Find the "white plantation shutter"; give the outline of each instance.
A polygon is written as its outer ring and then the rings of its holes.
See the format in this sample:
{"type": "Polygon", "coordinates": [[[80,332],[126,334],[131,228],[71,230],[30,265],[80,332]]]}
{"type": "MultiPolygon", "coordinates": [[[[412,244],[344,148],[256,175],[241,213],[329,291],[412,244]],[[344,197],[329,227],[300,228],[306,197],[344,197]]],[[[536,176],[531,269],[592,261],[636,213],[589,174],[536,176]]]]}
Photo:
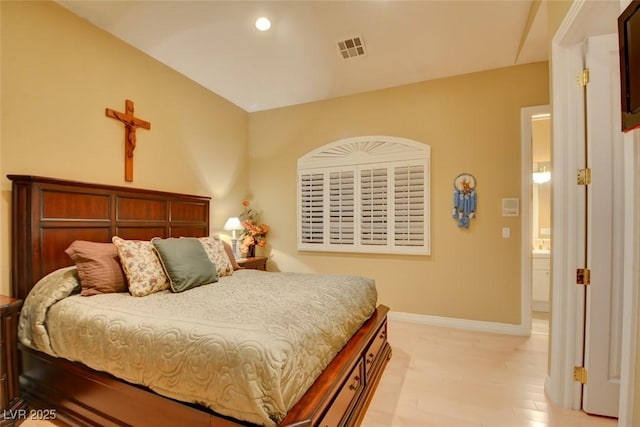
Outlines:
{"type": "Polygon", "coordinates": [[[367,168],[360,171],[360,181],[361,195],[360,199],[361,237],[361,243],[364,245],[386,245],[387,241],[388,225],[387,220],[388,216],[387,212],[388,202],[388,172],[387,168],[367,168]]]}
{"type": "Polygon", "coordinates": [[[330,217],[330,244],[354,244],[354,229],[355,187],[354,170],[349,171],[338,171],[329,173],[329,195],[330,201],[329,205],[330,217]]]}
{"type": "Polygon", "coordinates": [[[394,174],[394,179],[395,209],[394,215],[395,225],[395,246],[424,246],[425,214],[425,194],[424,165],[411,165],[413,166],[395,167],[394,174]]]}
{"type": "Polygon", "coordinates": [[[323,227],[324,195],[324,174],[320,173],[315,173],[311,174],[300,174],[300,220],[301,226],[300,233],[302,242],[310,244],[323,244],[323,227]]]}
{"type": "Polygon", "coordinates": [[[314,150],[298,160],[298,249],[303,250],[426,255],[430,254],[429,178],[430,146],[418,142],[396,137],[373,136],[350,138],[337,141],[314,150]]]}

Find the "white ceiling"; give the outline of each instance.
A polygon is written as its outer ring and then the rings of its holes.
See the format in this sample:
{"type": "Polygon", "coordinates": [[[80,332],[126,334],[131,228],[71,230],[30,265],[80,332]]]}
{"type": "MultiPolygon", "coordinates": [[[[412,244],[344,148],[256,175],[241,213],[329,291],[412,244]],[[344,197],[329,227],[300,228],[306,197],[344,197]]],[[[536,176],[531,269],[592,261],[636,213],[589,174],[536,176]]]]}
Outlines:
{"type": "Polygon", "coordinates": [[[258,111],[483,70],[548,60],[546,4],[529,0],[447,0],[404,1],[392,0],[351,1],[95,1],[58,0],[59,4],[160,61],[249,112],[258,111]],[[368,55],[343,60],[336,42],[356,35],[363,38],[368,55]],[[254,26],[255,19],[264,15],[272,21],[272,29],[260,33],[254,26]]]}

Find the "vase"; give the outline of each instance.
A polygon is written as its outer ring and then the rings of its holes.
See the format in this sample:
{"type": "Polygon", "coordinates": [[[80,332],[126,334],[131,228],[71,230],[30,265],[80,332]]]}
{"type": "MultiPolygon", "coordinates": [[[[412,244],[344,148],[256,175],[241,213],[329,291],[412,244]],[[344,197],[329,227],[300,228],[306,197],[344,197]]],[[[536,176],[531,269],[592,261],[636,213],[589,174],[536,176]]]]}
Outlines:
{"type": "Polygon", "coordinates": [[[257,245],[250,245],[248,246],[248,250],[246,256],[247,257],[255,257],[255,246],[257,245]]]}

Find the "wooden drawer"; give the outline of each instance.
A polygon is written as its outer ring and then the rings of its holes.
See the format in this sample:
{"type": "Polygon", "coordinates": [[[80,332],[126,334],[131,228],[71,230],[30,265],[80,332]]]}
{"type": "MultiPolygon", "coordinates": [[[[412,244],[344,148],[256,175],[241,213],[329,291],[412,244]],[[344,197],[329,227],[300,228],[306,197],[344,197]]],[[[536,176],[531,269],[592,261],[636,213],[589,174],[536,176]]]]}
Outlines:
{"type": "Polygon", "coordinates": [[[374,338],[367,348],[365,352],[365,372],[367,376],[371,370],[375,365],[380,353],[386,342],[387,338],[387,322],[385,321],[380,327],[376,333],[374,338]]]}
{"type": "Polygon", "coordinates": [[[344,415],[349,413],[351,408],[357,401],[364,387],[364,364],[361,358],[352,371],[343,385],[340,391],[335,398],[327,412],[322,419],[319,425],[321,427],[341,427],[348,421],[344,415]]]}

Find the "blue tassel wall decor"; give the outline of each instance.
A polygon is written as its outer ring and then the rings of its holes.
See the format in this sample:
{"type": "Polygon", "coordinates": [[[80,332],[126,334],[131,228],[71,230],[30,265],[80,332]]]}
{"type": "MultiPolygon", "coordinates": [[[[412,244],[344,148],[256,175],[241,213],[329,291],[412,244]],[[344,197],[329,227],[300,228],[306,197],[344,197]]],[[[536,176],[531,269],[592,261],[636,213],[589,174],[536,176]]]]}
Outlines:
{"type": "Polygon", "coordinates": [[[460,227],[469,228],[470,223],[470,219],[475,218],[477,205],[477,195],[475,189],[476,185],[476,181],[472,174],[463,173],[459,175],[454,179],[453,210],[452,217],[458,220],[458,226],[460,227]]]}

